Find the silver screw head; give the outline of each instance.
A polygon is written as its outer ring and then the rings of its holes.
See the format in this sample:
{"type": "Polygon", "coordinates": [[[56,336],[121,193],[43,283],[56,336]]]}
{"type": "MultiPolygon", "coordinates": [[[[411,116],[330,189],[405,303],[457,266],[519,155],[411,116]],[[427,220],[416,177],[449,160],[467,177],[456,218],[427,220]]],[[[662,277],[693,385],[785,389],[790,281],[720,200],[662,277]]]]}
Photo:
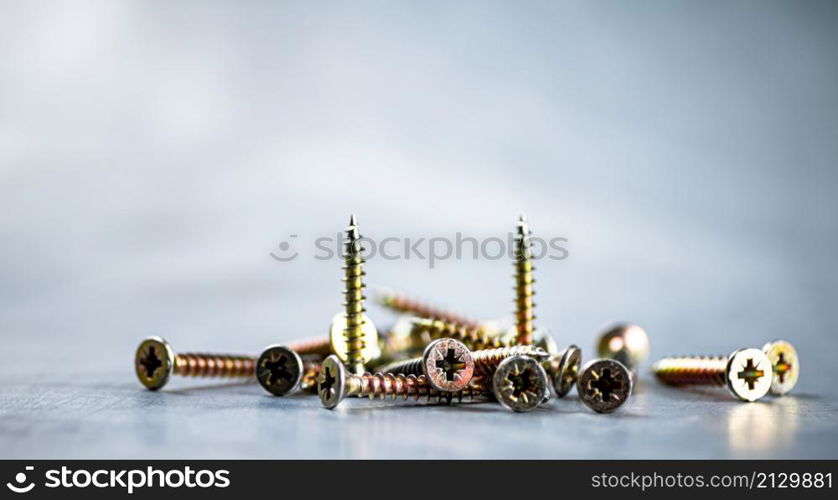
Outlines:
{"type": "Polygon", "coordinates": [[[346,382],[347,372],[343,364],[336,355],[330,355],[323,362],[318,378],[318,394],[324,407],[328,409],[333,409],[340,403],[345,396],[346,390],[346,382]]]}
{"type": "Polygon", "coordinates": [[[470,351],[462,342],[449,338],[443,338],[431,342],[426,348],[423,355],[423,368],[430,384],[434,389],[445,392],[454,392],[464,389],[472,379],[474,368],[474,363],[470,351]]]}
{"type": "Polygon", "coordinates": [[[617,360],[611,359],[594,359],[584,365],[577,379],[577,390],[582,400],[588,407],[597,412],[604,413],[612,412],[624,404],[630,397],[633,385],[631,374],[627,367],[617,360]]]}
{"type": "Polygon", "coordinates": [[[768,393],[771,387],[773,379],[772,365],[766,354],[761,350],[754,348],[745,348],[733,352],[729,357],[726,369],[727,388],[734,396],[744,401],[751,402],[758,400],[768,393]]]}
{"type": "Polygon", "coordinates": [[[769,342],[763,347],[763,351],[767,356],[772,366],[773,376],[770,392],[775,395],[783,395],[791,391],[796,384],[799,376],[799,359],[795,348],[790,342],[783,340],[777,340],[769,342]]]}
{"type": "Polygon", "coordinates": [[[623,323],[619,323],[608,328],[600,334],[597,344],[597,354],[600,358],[615,359],[631,370],[636,370],[649,356],[649,340],[646,331],[638,325],[623,323]]]}
{"type": "Polygon", "coordinates": [[[566,396],[576,383],[581,362],[581,349],[574,345],[571,345],[559,353],[552,356],[549,361],[549,372],[552,377],[553,384],[556,395],[560,398],[566,396]]]}
{"type": "Polygon", "coordinates": [[[299,355],[294,351],[282,345],[272,345],[265,349],[258,359],[256,367],[256,374],[259,384],[270,393],[277,396],[283,396],[296,390],[302,377],[302,369],[303,363],[299,355]]]}
{"type": "Polygon", "coordinates": [[[497,400],[505,407],[516,412],[528,412],[535,408],[548,398],[548,388],[549,380],[545,371],[537,361],[527,356],[513,356],[502,361],[498,366],[493,376],[492,382],[493,386],[493,392],[497,400]]]}
{"type": "Polygon", "coordinates": [[[159,337],[153,336],[144,339],[138,347],[135,356],[135,370],[138,378],[145,387],[151,390],[156,390],[162,388],[168,381],[173,371],[175,355],[169,344],[163,339],[159,337]]]}

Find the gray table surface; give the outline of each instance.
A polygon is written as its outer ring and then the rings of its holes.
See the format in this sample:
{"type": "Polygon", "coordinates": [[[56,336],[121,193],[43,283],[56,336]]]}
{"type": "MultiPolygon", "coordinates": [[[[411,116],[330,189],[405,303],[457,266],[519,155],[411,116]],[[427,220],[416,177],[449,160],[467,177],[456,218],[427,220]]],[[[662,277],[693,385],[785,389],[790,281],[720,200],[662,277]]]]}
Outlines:
{"type": "MultiPolygon", "coordinates": [[[[265,3],[181,2],[170,4],[104,2],[40,9],[32,1],[0,5],[0,458],[299,457],[838,458],[838,389],[835,384],[838,184],[838,36],[836,8],[829,2],[531,2],[265,3]],[[315,238],[335,235],[354,211],[368,237],[505,237],[524,210],[536,236],[567,238],[568,259],[537,262],[538,324],[551,330],[560,344],[577,343],[589,359],[598,330],[612,320],[634,321],[649,330],[653,357],[685,353],[716,354],[782,337],[796,344],[802,359],[801,380],[792,395],[743,405],[720,391],[684,391],[661,387],[643,370],[635,396],[615,415],[594,415],[573,396],[520,416],[491,403],[437,407],[352,400],[329,412],[312,397],[269,398],[259,387],[177,379],[157,394],[142,390],[131,370],[134,347],[145,335],[162,335],[177,349],[257,353],[269,343],[324,334],[341,301],[340,261],[317,258],[315,238]],[[269,257],[288,241],[299,257],[283,264],[269,257]]],[[[503,317],[512,311],[511,262],[468,256],[443,260],[370,258],[367,281],[398,288],[483,318],[503,317]]],[[[370,305],[369,314],[382,330],[394,320],[387,312],[370,305]]]]}

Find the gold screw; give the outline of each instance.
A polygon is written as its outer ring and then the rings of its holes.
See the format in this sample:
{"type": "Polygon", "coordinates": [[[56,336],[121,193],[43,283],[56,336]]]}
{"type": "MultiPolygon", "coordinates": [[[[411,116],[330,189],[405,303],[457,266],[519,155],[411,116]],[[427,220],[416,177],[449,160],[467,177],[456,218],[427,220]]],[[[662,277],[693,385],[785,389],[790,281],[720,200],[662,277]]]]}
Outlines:
{"type": "Polygon", "coordinates": [[[445,323],[459,325],[470,331],[474,331],[487,327],[487,322],[481,321],[438,307],[431,305],[404,293],[379,287],[375,289],[374,298],[376,303],[393,311],[425,319],[441,321],[445,323]]]}
{"type": "Polygon", "coordinates": [[[472,379],[471,385],[460,391],[454,392],[445,392],[434,389],[424,375],[410,375],[387,373],[350,374],[336,356],[329,356],[323,363],[318,379],[318,392],[323,406],[329,409],[335,408],[346,396],[364,397],[384,399],[389,398],[395,400],[399,398],[432,401],[460,401],[486,395],[489,392],[481,380],[472,379]]]}
{"type": "Polygon", "coordinates": [[[532,358],[540,363],[548,360],[550,355],[547,351],[539,347],[530,345],[516,345],[514,346],[480,350],[471,352],[471,357],[474,364],[474,375],[481,377],[491,377],[494,373],[501,362],[508,358],[522,356],[532,358]]]}
{"type": "Polygon", "coordinates": [[[625,365],[629,370],[634,371],[647,359],[649,352],[649,339],[644,329],[636,325],[624,323],[618,323],[606,329],[599,335],[597,345],[597,354],[602,358],[615,359],[625,365]]]}
{"type": "Polygon", "coordinates": [[[535,317],[534,313],[533,290],[533,267],[531,250],[530,233],[525,215],[521,214],[518,221],[515,239],[515,276],[516,306],[515,315],[517,334],[517,344],[528,345],[533,344],[534,322],[535,317]]]}
{"type": "Polygon", "coordinates": [[[795,348],[790,342],[783,340],[775,340],[764,345],[763,350],[772,364],[773,374],[771,389],[772,394],[778,395],[783,395],[787,393],[796,385],[799,375],[799,359],[795,348]]]}
{"type": "Polygon", "coordinates": [[[732,395],[741,400],[751,402],[759,399],[765,395],[771,387],[773,377],[772,372],[772,363],[763,351],[753,348],[746,348],[735,351],[729,356],[687,356],[662,358],[653,365],[652,370],[659,380],[670,385],[705,385],[726,386],[732,395]]]}
{"type": "Polygon", "coordinates": [[[359,374],[365,372],[365,364],[380,355],[377,329],[365,314],[363,290],[365,286],[363,282],[364,273],[363,268],[364,260],[362,255],[361,238],[355,216],[352,214],[346,233],[347,240],[344,255],[344,311],[333,318],[330,331],[331,346],[339,357],[343,358],[352,373],[359,374]],[[339,354],[345,351],[345,358],[339,354]]]}
{"type": "Polygon", "coordinates": [[[222,354],[189,353],[175,354],[170,345],[160,337],[148,337],[142,341],[136,352],[135,359],[135,370],[138,378],[145,387],[151,390],[156,390],[161,388],[165,385],[172,374],[182,376],[207,377],[254,378],[256,358],[249,356],[222,354]]]}

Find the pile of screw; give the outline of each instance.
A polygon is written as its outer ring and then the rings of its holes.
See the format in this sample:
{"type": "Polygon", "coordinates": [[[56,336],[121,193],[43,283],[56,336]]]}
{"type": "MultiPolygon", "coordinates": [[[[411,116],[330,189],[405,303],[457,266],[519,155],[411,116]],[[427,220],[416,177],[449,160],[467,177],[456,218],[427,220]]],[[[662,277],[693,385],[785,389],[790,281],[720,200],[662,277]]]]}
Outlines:
{"type": "MultiPolygon", "coordinates": [[[[159,337],[147,337],[136,351],[135,367],[138,378],[150,390],[162,388],[171,375],[253,378],[272,395],[281,396],[300,391],[318,396],[325,408],[334,409],[345,397],[443,402],[448,403],[475,400],[496,401],[514,412],[532,411],[554,396],[565,397],[575,386],[582,402],[596,412],[607,413],[617,409],[630,399],[638,365],[648,356],[649,340],[641,326],[620,323],[600,335],[597,350],[599,357],[581,365],[581,350],[574,344],[560,350],[548,332],[534,327],[533,270],[529,229],[524,215],[518,219],[514,251],[515,305],[514,326],[505,329],[496,322],[476,320],[425,304],[399,293],[383,290],[375,294],[378,304],[403,315],[386,335],[381,335],[364,311],[364,263],[357,221],[352,215],[346,234],[344,257],[344,310],[333,316],[328,337],[267,347],[258,357],[209,354],[175,354],[167,343],[159,337]]],[[[739,400],[755,401],[770,391],[779,395],[787,393],[796,383],[800,365],[793,346],[784,340],[768,343],[763,349],[742,349],[726,357],[683,357],[659,359],[651,371],[664,383],[677,386],[704,384],[726,386],[739,400]]]]}

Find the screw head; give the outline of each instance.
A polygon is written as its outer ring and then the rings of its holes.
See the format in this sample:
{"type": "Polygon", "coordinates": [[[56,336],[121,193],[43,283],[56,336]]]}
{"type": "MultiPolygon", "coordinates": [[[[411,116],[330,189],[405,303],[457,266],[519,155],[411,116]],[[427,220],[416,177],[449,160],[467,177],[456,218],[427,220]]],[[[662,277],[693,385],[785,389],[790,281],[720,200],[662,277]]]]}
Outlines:
{"type": "MultiPolygon", "coordinates": [[[[342,362],[347,362],[347,344],[344,332],[346,328],[346,317],[345,312],[339,312],[332,318],[330,326],[329,335],[332,350],[339,358],[342,362]]],[[[363,334],[364,346],[362,350],[362,355],[365,361],[375,360],[381,356],[381,351],[379,343],[379,336],[375,326],[365,313],[362,315],[363,323],[361,329],[363,334]]]]}
{"type": "Polygon", "coordinates": [[[341,360],[335,355],[330,355],[324,361],[317,379],[318,385],[318,394],[324,407],[328,409],[333,409],[343,400],[346,394],[346,385],[347,371],[341,360]]]}
{"type": "Polygon", "coordinates": [[[173,371],[175,355],[169,344],[162,338],[153,336],[144,339],[138,347],[135,356],[135,370],[138,378],[145,387],[151,390],[156,390],[162,388],[167,382],[173,371]]]}
{"type": "Polygon", "coordinates": [[[649,341],[648,336],[644,329],[637,325],[625,323],[619,323],[608,328],[600,334],[597,344],[597,355],[602,358],[615,359],[633,371],[649,357],[649,341]]]}
{"type": "Polygon", "coordinates": [[[533,344],[545,350],[550,354],[557,354],[559,351],[558,347],[554,339],[547,329],[536,329],[533,334],[533,344]]]}
{"type": "Polygon", "coordinates": [[[271,345],[263,351],[257,361],[256,368],[256,376],[259,383],[265,390],[274,395],[281,396],[291,393],[298,387],[302,376],[302,369],[303,363],[299,355],[294,351],[282,345],[271,345]]]}
{"type": "Polygon", "coordinates": [[[734,396],[744,401],[753,402],[763,397],[771,388],[773,377],[772,364],[764,352],[755,348],[745,348],[733,352],[729,357],[726,369],[727,387],[734,396]]]}
{"type": "Polygon", "coordinates": [[[563,397],[569,393],[572,388],[576,383],[581,362],[581,349],[574,345],[571,345],[561,352],[552,356],[548,362],[548,371],[552,377],[554,389],[558,397],[563,397]]]}
{"type": "Polygon", "coordinates": [[[775,340],[764,345],[763,351],[767,356],[772,366],[773,374],[772,384],[770,390],[772,394],[779,395],[783,395],[789,392],[796,385],[799,374],[799,361],[796,350],[790,342],[783,340],[775,340]]]}
{"type": "Polygon", "coordinates": [[[423,369],[430,385],[436,390],[446,392],[454,392],[464,389],[472,379],[474,368],[474,363],[470,351],[462,342],[449,338],[443,338],[431,342],[424,351],[423,358],[423,369]]]}
{"type": "Polygon", "coordinates": [[[577,390],[582,400],[588,407],[597,412],[604,413],[612,412],[624,404],[630,397],[633,385],[631,374],[626,366],[614,359],[594,359],[584,365],[577,379],[577,390]]]}
{"type": "Polygon", "coordinates": [[[548,396],[548,378],[546,372],[537,361],[527,356],[513,356],[502,361],[497,368],[492,378],[493,392],[497,400],[505,407],[516,412],[529,412],[546,400],[548,396]]]}

